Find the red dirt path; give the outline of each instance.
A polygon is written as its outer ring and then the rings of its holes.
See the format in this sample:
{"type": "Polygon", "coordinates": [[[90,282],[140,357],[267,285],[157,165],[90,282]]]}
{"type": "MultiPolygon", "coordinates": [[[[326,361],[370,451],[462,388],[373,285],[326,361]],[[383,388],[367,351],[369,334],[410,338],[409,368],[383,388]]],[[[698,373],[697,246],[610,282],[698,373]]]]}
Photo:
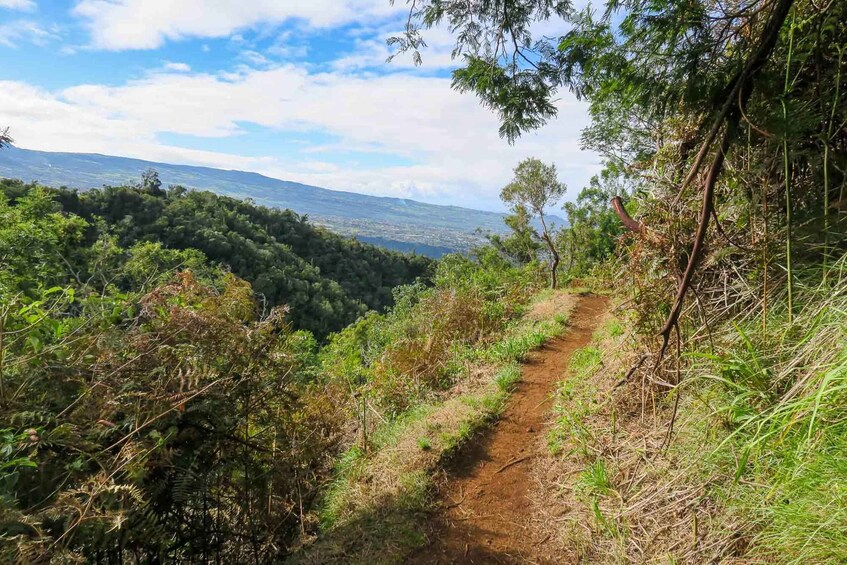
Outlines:
{"type": "MultiPolygon", "coordinates": [[[[428,537],[431,542],[415,556],[411,563],[426,564],[500,564],[553,563],[541,557],[544,538],[531,529],[531,509],[528,494],[530,486],[530,471],[535,455],[545,448],[544,434],[556,384],[565,377],[572,352],[588,344],[606,308],[607,298],[588,295],[581,298],[569,317],[569,328],[564,335],[551,341],[532,355],[522,370],[522,378],[513,394],[503,415],[491,429],[466,446],[447,469],[439,510],[435,513],[428,537]]],[[[569,556],[560,556],[555,563],[569,563],[569,556]]]]}

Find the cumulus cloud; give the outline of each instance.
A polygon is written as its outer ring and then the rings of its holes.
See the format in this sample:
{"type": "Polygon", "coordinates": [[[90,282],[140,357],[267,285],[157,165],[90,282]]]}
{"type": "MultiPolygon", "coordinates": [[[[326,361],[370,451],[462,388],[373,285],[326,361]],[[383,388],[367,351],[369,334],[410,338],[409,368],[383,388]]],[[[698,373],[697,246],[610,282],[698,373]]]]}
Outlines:
{"type": "Polygon", "coordinates": [[[338,26],[354,22],[367,21],[397,13],[401,6],[391,7],[387,0],[310,0],[306,1],[288,0],[217,0],[212,9],[205,0],[80,0],[74,9],[74,13],[86,20],[95,47],[114,50],[158,48],[167,41],[189,38],[215,38],[228,37],[238,30],[252,27],[274,25],[293,20],[304,22],[308,27],[323,28],[338,26]]]}
{"type": "Polygon", "coordinates": [[[451,91],[448,79],[400,73],[380,76],[361,76],[339,73],[311,73],[301,67],[287,65],[266,69],[253,69],[227,75],[218,74],[158,72],[120,86],[80,85],[53,93],[13,81],[0,85],[0,123],[10,125],[20,144],[32,148],[115,153],[142,158],[253,170],[281,178],[346,190],[488,206],[496,203],[499,187],[509,180],[512,166],[530,154],[557,164],[574,193],[598,169],[596,156],[579,151],[577,139],[587,120],[584,108],[566,93],[558,103],[561,117],[537,133],[528,134],[511,147],[497,136],[497,119],[472,96],[451,91]],[[328,147],[310,147],[294,155],[260,158],[185,150],[156,143],[160,134],[169,133],[221,139],[244,134],[243,123],[261,126],[282,133],[320,132],[338,140],[328,147]],[[332,163],[344,152],[377,152],[393,157],[388,161],[409,163],[402,165],[365,164],[339,167],[332,163]]]}

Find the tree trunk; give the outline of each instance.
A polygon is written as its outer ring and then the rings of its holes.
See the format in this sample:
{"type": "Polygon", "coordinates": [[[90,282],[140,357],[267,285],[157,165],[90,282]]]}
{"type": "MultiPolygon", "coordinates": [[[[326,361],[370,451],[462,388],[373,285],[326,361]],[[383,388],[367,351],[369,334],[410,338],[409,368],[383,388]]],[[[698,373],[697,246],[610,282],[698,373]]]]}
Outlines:
{"type": "Polygon", "coordinates": [[[539,217],[543,228],[543,234],[542,236],[550,251],[552,256],[551,275],[552,275],[551,288],[556,290],[557,286],[557,271],[560,260],[559,254],[558,253],[549,234],[544,217],[543,213],[539,213],[539,217]]]}
{"type": "Polygon", "coordinates": [[[552,279],[551,288],[556,290],[557,286],[557,271],[560,260],[559,256],[548,236],[548,243],[551,253],[553,257],[551,268],[552,279]]]}

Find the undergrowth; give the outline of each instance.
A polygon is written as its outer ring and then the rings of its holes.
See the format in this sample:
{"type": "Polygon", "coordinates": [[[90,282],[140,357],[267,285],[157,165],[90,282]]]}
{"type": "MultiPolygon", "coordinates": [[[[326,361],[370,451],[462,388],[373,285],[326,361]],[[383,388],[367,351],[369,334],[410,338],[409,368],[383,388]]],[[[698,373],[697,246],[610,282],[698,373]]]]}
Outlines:
{"type": "Polygon", "coordinates": [[[617,357],[630,329],[626,320],[609,321],[591,344],[574,354],[567,379],[558,388],[554,425],[547,438],[560,475],[573,472],[572,491],[556,495],[578,508],[556,532],[563,544],[593,562],[666,562],[847,563],[847,348],[847,256],[831,265],[823,282],[819,272],[797,277],[792,319],[780,301],[772,301],[767,313],[753,307],[709,328],[709,336],[682,350],[680,386],[664,387],[640,380],[651,375],[649,369],[635,372],[628,382],[621,380],[637,358],[633,355],[622,364],[617,357]],[[575,520],[585,520],[589,528],[579,527],[575,520]]]}

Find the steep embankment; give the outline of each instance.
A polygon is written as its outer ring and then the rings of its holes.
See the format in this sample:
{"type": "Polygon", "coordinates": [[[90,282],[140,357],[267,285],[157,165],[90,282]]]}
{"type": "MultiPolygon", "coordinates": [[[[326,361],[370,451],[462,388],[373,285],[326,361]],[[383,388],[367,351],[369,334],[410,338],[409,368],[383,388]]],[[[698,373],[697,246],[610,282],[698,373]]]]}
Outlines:
{"type": "Polygon", "coordinates": [[[441,501],[428,537],[430,542],[416,557],[415,563],[522,563],[539,561],[538,546],[545,541],[544,533],[532,528],[532,508],[529,502],[532,469],[535,458],[546,453],[545,428],[549,419],[553,393],[559,380],[564,377],[573,352],[588,343],[606,307],[606,297],[584,296],[579,301],[569,320],[569,330],[532,355],[523,367],[520,380],[503,414],[490,431],[469,444],[455,458],[446,473],[441,491],[441,501]]]}
{"type": "MultiPolygon", "coordinates": [[[[589,335],[590,314],[602,306],[602,299],[546,290],[533,299],[521,317],[464,347],[455,347],[446,364],[455,367],[453,386],[439,394],[428,396],[393,419],[377,419],[375,428],[370,431],[367,449],[360,448],[361,440],[340,456],[333,482],[325,490],[315,516],[321,524],[317,537],[306,531],[300,548],[293,551],[292,563],[403,563],[430,554],[433,541],[440,535],[437,528],[445,506],[447,487],[439,488],[445,469],[474,459],[478,445],[487,445],[506,430],[513,429],[506,448],[498,453],[498,461],[508,462],[515,458],[512,452],[535,440],[540,441],[544,406],[556,380],[565,374],[567,352],[575,348],[589,335]],[[507,418],[497,423],[499,416],[507,418]]],[[[428,335],[434,340],[439,330],[433,328],[428,335]]],[[[519,472],[526,472],[517,465],[509,465],[519,472]]]]}

